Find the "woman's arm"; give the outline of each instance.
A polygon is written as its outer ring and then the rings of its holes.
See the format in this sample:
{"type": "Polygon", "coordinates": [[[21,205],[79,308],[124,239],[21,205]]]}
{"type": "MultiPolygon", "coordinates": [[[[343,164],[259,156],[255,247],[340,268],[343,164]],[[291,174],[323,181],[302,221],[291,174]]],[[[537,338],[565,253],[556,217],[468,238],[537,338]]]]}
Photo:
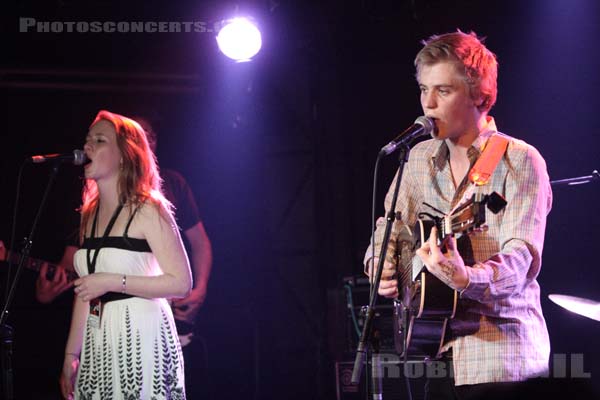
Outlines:
{"type": "MultiPolygon", "coordinates": [[[[189,261],[175,221],[172,215],[162,206],[146,203],[138,213],[140,218],[139,222],[145,237],[162,270],[163,274],[156,277],[126,276],[125,292],[137,296],[151,298],[161,298],[186,297],[190,292],[192,285],[192,276],[189,261]]],[[[117,291],[122,291],[123,287],[122,276],[117,276],[117,291]]]]}
{"type": "Polygon", "coordinates": [[[88,301],[102,295],[107,292],[121,292],[145,298],[163,298],[184,297],[188,295],[192,286],[192,280],[190,266],[177,226],[173,217],[163,206],[147,202],[138,211],[132,225],[132,231],[140,232],[147,241],[160,266],[163,274],[156,276],[139,276],[109,273],[95,273],[81,278],[75,281],[75,292],[83,301],[88,301]]]}
{"type": "Polygon", "coordinates": [[[81,300],[77,295],[74,299],[74,303],[71,324],[68,338],[65,350],[65,355],[63,364],[63,368],[60,379],[60,383],[62,395],[66,398],[73,393],[76,374],[79,363],[79,356],[81,352],[84,331],[89,309],[89,303],[81,300]]]}

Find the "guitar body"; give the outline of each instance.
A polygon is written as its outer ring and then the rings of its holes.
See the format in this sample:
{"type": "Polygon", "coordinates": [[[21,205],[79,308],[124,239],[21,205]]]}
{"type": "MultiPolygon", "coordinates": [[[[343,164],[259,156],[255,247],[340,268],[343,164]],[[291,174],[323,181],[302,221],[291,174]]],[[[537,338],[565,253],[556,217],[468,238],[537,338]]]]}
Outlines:
{"type": "MultiPolygon", "coordinates": [[[[410,316],[407,338],[407,354],[410,359],[417,359],[421,360],[428,359],[434,359],[439,357],[441,348],[443,344],[448,318],[434,319],[421,319],[414,316],[410,316]]],[[[404,354],[404,338],[401,327],[396,336],[396,350],[403,358],[404,354]]],[[[399,316],[398,321],[403,321],[399,316]]]]}
{"type": "MultiPolygon", "coordinates": [[[[454,317],[458,299],[458,293],[445,284],[431,273],[424,267],[412,283],[403,297],[408,305],[408,327],[406,341],[407,355],[411,357],[435,359],[439,357],[441,348],[444,342],[445,333],[448,320],[454,317]]],[[[428,239],[431,231],[436,221],[424,220],[419,220],[415,227],[416,248],[420,247],[423,242],[428,239]]],[[[396,348],[400,354],[404,355],[404,341],[402,325],[404,321],[401,314],[402,303],[398,303],[396,309],[396,315],[399,327],[395,331],[399,333],[396,337],[396,348]]]]}
{"type": "Polygon", "coordinates": [[[417,318],[428,319],[434,318],[438,319],[443,318],[453,318],[455,313],[458,299],[458,295],[457,291],[452,289],[424,268],[413,284],[415,295],[411,302],[411,311],[417,318]]]}

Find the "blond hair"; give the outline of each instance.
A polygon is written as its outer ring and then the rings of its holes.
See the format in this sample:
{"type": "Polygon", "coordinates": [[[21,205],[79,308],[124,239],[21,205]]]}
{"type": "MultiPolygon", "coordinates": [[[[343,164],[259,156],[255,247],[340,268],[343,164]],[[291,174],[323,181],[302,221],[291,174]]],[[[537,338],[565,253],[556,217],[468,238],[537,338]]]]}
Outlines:
{"type": "Polygon", "coordinates": [[[496,102],[497,96],[497,72],[498,64],[495,54],[486,48],[482,40],[473,31],[467,34],[459,31],[440,35],[434,35],[422,42],[424,46],[417,55],[414,62],[418,76],[423,65],[430,66],[442,62],[454,62],[463,76],[469,89],[470,95],[473,100],[483,100],[478,106],[480,111],[488,112],[496,102]]]}

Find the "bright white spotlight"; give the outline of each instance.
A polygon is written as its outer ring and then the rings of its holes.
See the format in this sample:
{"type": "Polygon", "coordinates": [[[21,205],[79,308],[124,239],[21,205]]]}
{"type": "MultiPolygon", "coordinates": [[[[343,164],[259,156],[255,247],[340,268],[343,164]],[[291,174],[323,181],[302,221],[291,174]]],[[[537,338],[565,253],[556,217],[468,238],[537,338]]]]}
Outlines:
{"type": "Polygon", "coordinates": [[[227,21],[223,27],[219,32],[216,38],[221,51],[228,57],[239,62],[248,61],[259,52],[262,44],[261,34],[257,27],[246,18],[236,18],[227,21]]]}

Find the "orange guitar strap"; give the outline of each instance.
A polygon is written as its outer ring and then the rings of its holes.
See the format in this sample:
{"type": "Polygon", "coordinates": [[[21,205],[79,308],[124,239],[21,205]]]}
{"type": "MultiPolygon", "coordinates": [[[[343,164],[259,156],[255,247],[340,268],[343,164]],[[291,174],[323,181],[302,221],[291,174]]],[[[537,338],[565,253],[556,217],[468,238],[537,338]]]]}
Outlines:
{"type": "Polygon", "coordinates": [[[469,180],[477,186],[481,186],[487,184],[497,165],[507,148],[509,140],[504,136],[496,134],[493,134],[487,141],[481,155],[472,168],[469,173],[469,180]]]}

